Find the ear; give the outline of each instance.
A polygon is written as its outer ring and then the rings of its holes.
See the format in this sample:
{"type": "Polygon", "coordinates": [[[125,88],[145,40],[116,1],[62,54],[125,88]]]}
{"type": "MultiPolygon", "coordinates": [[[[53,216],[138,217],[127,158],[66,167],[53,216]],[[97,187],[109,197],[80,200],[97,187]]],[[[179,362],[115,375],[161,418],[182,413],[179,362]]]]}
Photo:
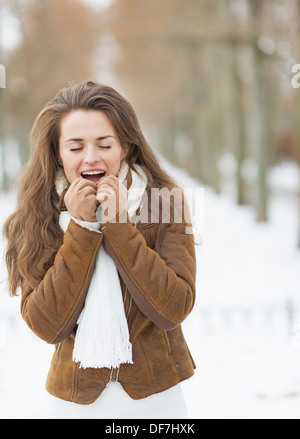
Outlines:
{"type": "Polygon", "coordinates": [[[58,155],[57,160],[58,165],[62,167],[63,167],[63,165],[60,155],[58,155]]]}
{"type": "Polygon", "coordinates": [[[123,146],[122,144],[121,160],[122,161],[127,158],[127,157],[129,150],[129,146],[128,144],[124,144],[123,146]]]}

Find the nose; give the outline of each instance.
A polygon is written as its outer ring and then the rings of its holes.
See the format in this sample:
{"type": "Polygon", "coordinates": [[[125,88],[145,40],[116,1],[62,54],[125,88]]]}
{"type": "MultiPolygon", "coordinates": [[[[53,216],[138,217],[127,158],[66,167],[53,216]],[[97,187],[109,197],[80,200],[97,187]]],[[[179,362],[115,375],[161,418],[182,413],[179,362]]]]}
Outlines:
{"type": "Polygon", "coordinates": [[[93,146],[88,146],[90,147],[86,148],[86,154],[84,159],[85,163],[90,165],[93,164],[97,163],[101,161],[101,156],[100,152],[98,148],[93,146]]]}

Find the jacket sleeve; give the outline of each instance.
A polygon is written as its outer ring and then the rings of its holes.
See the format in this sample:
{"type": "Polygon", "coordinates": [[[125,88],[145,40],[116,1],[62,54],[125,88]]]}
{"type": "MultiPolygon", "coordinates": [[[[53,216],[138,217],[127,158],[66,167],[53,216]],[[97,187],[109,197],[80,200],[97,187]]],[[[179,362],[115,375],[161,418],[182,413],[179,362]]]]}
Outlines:
{"type": "Polygon", "coordinates": [[[22,291],[21,308],[21,314],[25,321],[34,333],[47,342],[55,344],[66,338],[73,330],[75,326],[79,315],[83,307],[90,281],[92,276],[97,253],[103,239],[103,235],[82,227],[71,220],[64,236],[64,241],[57,254],[53,266],[48,270],[40,284],[30,291],[22,291]]]}
{"type": "Polygon", "coordinates": [[[106,250],[114,260],[121,276],[140,311],[161,329],[168,330],[174,329],[186,318],[193,308],[195,299],[196,257],[193,236],[185,234],[185,224],[178,224],[168,225],[164,234],[160,247],[159,254],[155,251],[148,247],[141,233],[130,222],[119,224],[111,224],[103,230],[104,238],[104,245],[106,250]]]}

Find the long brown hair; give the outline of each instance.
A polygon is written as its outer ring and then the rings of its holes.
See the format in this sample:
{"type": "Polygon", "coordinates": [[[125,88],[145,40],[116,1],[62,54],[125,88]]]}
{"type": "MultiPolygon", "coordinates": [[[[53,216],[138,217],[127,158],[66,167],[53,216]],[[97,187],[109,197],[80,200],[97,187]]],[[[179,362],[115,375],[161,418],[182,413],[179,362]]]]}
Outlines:
{"type": "Polygon", "coordinates": [[[127,159],[130,167],[134,168],[135,163],[141,166],[148,178],[148,187],[165,188],[171,189],[176,186],[174,182],[161,166],[153,151],[148,144],[142,132],[136,115],[130,103],[125,99],[113,88],[90,81],[85,81],[76,85],[61,89],[52,100],[47,103],[37,117],[31,131],[31,142],[32,154],[20,177],[18,184],[18,204],[17,209],[6,221],[3,231],[7,242],[6,259],[9,287],[12,295],[17,295],[18,288],[34,288],[43,278],[46,272],[53,264],[55,256],[63,240],[63,233],[59,225],[58,197],[55,187],[55,176],[60,168],[59,151],[60,122],[63,116],[76,109],[95,110],[104,112],[112,124],[118,136],[122,146],[128,150],[127,159]]]}

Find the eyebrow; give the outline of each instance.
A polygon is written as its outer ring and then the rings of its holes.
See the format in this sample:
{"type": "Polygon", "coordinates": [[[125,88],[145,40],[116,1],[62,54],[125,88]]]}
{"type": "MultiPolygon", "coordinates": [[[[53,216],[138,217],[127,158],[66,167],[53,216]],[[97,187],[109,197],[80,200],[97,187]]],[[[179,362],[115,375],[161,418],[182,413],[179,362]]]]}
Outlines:
{"type": "MultiPolygon", "coordinates": [[[[67,140],[66,139],[65,143],[74,142],[79,142],[85,140],[81,138],[72,138],[67,140]]],[[[105,135],[107,136],[102,136],[97,138],[96,140],[103,140],[109,138],[110,138],[110,137],[115,139],[116,138],[112,135],[105,135]]]]}

